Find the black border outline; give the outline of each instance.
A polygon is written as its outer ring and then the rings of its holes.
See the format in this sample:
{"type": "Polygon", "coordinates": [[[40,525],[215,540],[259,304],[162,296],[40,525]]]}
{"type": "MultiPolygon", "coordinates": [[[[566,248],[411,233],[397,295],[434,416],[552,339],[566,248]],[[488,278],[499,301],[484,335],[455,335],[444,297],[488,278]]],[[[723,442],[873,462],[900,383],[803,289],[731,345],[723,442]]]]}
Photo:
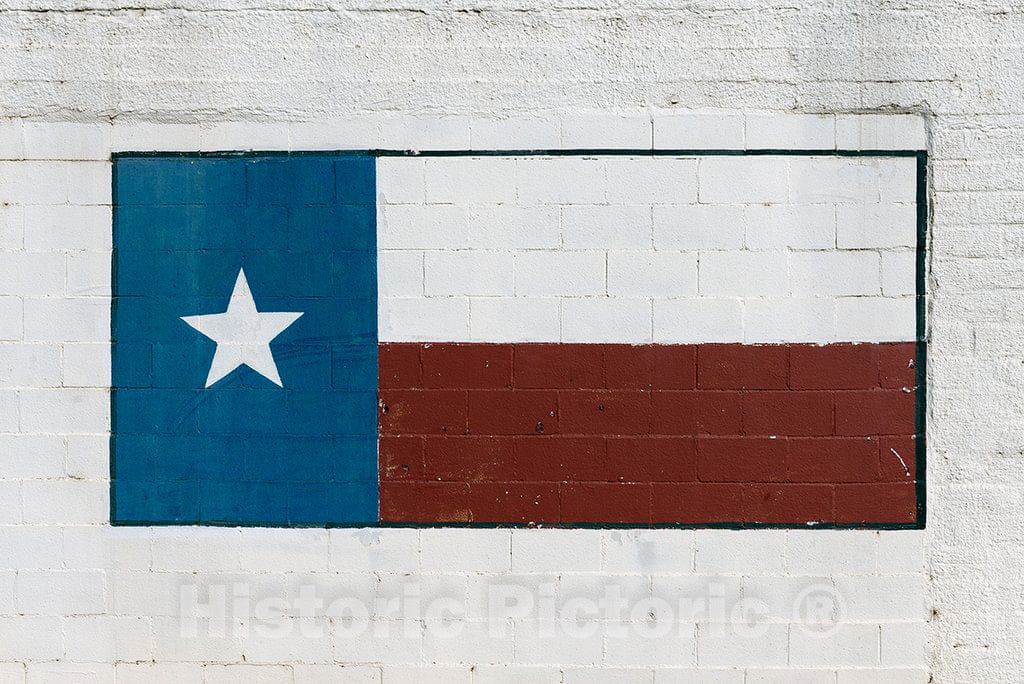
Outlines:
{"type": "Polygon", "coordinates": [[[125,151],[112,153],[111,354],[113,358],[117,294],[116,254],[117,214],[117,159],[165,157],[190,158],[227,158],[317,156],[426,157],[516,156],[675,156],[698,157],[731,156],[814,156],[916,159],[916,254],[915,467],[916,521],[908,523],[678,523],[639,524],[635,523],[467,523],[445,522],[413,523],[304,523],[213,521],[192,522],[116,520],[115,473],[115,410],[113,385],[110,394],[110,525],[117,527],[162,526],[198,527],[261,527],[311,529],[465,528],[484,529],[522,529],[534,527],[552,529],[829,529],[893,530],[925,529],[927,512],[926,447],[927,410],[927,259],[929,214],[928,197],[928,151],[912,149],[793,149],[789,148],[727,149],[574,148],[570,149],[494,149],[474,150],[439,149],[431,150],[370,149],[280,151],[276,150],[218,151],[125,151]]]}

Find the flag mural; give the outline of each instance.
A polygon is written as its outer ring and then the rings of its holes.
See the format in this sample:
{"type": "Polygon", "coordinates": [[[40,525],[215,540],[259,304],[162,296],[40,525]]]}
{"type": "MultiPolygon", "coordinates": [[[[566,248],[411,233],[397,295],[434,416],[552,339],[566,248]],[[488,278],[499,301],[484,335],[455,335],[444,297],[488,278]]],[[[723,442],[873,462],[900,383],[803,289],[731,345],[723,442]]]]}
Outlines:
{"type": "Polygon", "coordinates": [[[923,524],[923,362],[921,158],[917,154],[441,153],[423,156],[376,152],[296,155],[120,155],[115,159],[114,222],[112,521],[123,524],[381,525],[729,525],[916,526],[923,524]]]}

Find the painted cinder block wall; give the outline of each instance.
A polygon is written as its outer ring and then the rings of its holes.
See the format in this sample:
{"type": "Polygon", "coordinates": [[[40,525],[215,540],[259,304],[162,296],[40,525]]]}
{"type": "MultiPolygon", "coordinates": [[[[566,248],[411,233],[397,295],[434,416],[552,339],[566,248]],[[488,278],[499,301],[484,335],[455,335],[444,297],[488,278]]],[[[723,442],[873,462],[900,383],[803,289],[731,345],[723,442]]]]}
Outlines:
{"type": "Polygon", "coordinates": [[[1024,101],[1018,67],[1024,12],[998,3],[913,2],[777,3],[576,3],[571,9],[526,3],[340,3],[311,7],[292,2],[135,4],[14,0],[0,9],[0,346],[0,676],[3,681],[430,681],[491,681],[517,676],[528,681],[926,681],[1014,681],[1022,657],[1021,566],[1021,387],[1024,322],[1018,311],[1024,250],[1021,240],[1024,101]],[[110,153],[116,149],[316,149],[346,147],[644,147],[654,145],[689,147],[921,147],[930,150],[929,363],[929,521],[924,532],[754,531],[538,531],[392,530],[377,532],[108,527],[108,454],[110,153]],[[343,583],[366,595],[388,595],[406,574],[426,593],[478,597],[480,584],[515,577],[581,590],[611,577],[630,578],[654,591],[714,577],[737,594],[774,597],[823,577],[848,601],[848,626],[832,641],[810,641],[783,627],[749,643],[694,630],[687,649],[652,647],[649,641],[586,643],[509,634],[506,640],[441,641],[222,638],[182,639],[178,615],[180,586],[242,583],[279,596],[307,582],[343,583]]]}

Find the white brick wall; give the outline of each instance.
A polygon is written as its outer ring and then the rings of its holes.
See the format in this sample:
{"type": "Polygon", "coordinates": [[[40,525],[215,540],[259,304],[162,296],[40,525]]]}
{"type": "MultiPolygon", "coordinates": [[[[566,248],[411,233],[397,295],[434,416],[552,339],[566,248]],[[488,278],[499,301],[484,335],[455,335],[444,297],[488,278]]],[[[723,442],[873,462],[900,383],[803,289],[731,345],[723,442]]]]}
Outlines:
{"type": "MultiPolygon", "coordinates": [[[[363,0],[318,9],[292,2],[148,2],[145,11],[63,0],[13,0],[0,13],[1,106],[0,157],[106,158],[108,143],[120,149],[251,147],[313,148],[384,145],[491,148],[546,149],[567,141],[588,146],[652,140],[663,148],[737,148],[771,145],[876,148],[930,146],[933,164],[930,350],[930,593],[938,614],[931,624],[929,667],[936,681],[1008,681],[1021,661],[1021,617],[1011,608],[1020,574],[1021,536],[1013,525],[1023,488],[1019,471],[1022,320],[1020,316],[1022,101],[1018,68],[1024,17],[1012,3],[908,2],[779,3],[751,0],[716,3],[574,3],[571,7],[497,0],[486,4],[430,0],[415,7],[363,0]],[[607,110],[630,107],[609,126],[574,114],[580,108],[607,110]],[[918,117],[891,112],[920,112],[928,118],[927,134],[918,117]],[[810,120],[789,112],[826,113],[810,120]]],[[[920,668],[791,671],[675,668],[655,673],[649,668],[608,671],[542,666],[528,673],[536,681],[597,682],[925,682],[920,668]]],[[[132,682],[200,682],[221,672],[197,663],[127,663],[77,667],[99,681],[132,682]]],[[[290,665],[294,680],[380,681],[377,666],[290,665]]],[[[0,339],[23,341],[23,297],[0,294],[0,339]]],[[[905,558],[908,535],[880,536],[880,558],[921,572],[924,553],[905,558]]],[[[0,679],[52,678],[60,665],[3,662],[0,679]]],[[[441,670],[448,681],[496,681],[500,667],[441,670]]],[[[0,250],[20,248],[2,216],[24,209],[0,207],[0,250]]],[[[0,479],[0,501],[20,501],[21,481],[0,479]]],[[[91,448],[73,456],[94,478],[103,473],[91,448]]],[[[228,672],[248,681],[254,668],[230,666],[228,672]]],[[[422,674],[404,671],[386,674],[386,682],[422,674]]],[[[18,520],[4,504],[0,521],[18,520]]],[[[520,309],[523,325],[541,325],[520,309]]],[[[71,469],[74,435],[67,435],[71,469]]],[[[41,623],[36,641],[49,638],[41,623]]],[[[272,667],[266,677],[288,675],[272,667]]]]}
{"type": "MultiPolygon", "coordinates": [[[[0,681],[348,682],[459,681],[646,682],[899,681],[924,681],[929,596],[926,534],[860,531],[328,530],[109,527],[108,521],[109,249],[109,144],[142,147],[257,145],[262,141],[346,140],[341,129],[312,126],[194,129],[172,126],[54,127],[1,125],[11,158],[28,148],[33,160],[3,163],[5,206],[0,258],[0,404],[0,681]],[[823,588],[842,601],[839,635],[809,636],[794,615],[803,591],[823,588]],[[299,617],[304,586],[328,603],[340,597],[359,600],[373,618],[366,633],[348,637],[349,621],[323,607],[316,617],[299,617]],[[438,635],[424,616],[403,623],[397,605],[411,597],[425,607],[441,597],[455,614],[456,637],[438,635]],[[609,621],[584,614],[583,634],[568,634],[558,611],[584,609],[613,589],[627,610],[609,621]],[[235,599],[285,601],[287,632],[268,636],[235,599]],[[195,638],[181,588],[205,605],[222,590],[230,610],[227,623],[200,619],[195,638]],[[488,622],[502,607],[488,600],[498,586],[536,604],[511,615],[493,633],[488,622]],[[731,609],[744,598],[759,602],[754,634],[744,633],[731,609]],[[669,633],[645,635],[651,612],[669,620],[669,633]]],[[[704,168],[705,158],[484,159],[384,158],[380,164],[381,335],[397,329],[419,339],[615,341],[778,341],[798,329],[802,339],[903,339],[913,334],[913,219],[902,193],[882,201],[880,164],[855,164],[878,195],[869,209],[841,183],[817,204],[794,204],[793,162],[783,157],[757,159],[778,184],[747,188],[733,179],[714,189],[714,174],[746,173],[742,158],[704,168]],[[747,283],[740,292],[726,288],[738,271],[747,283]]],[[[473,143],[513,147],[530,141],[600,147],[605,140],[650,145],[650,119],[629,117],[611,126],[598,118],[401,125],[388,119],[359,130],[380,130],[377,144],[437,147],[473,143]]],[[[725,142],[726,133],[765,135],[765,121],[704,113],[667,122],[665,140],[725,142]]],[[[774,134],[794,145],[825,143],[823,122],[786,120],[774,134]]]]}
{"type": "MultiPolygon", "coordinates": [[[[915,338],[916,251],[917,220],[913,192],[880,202],[883,177],[915,189],[916,167],[898,158],[758,157],[487,157],[384,157],[377,166],[381,187],[379,212],[381,339],[446,341],[761,342],[901,341],[915,338]],[[425,195],[399,187],[427,188],[425,195]]],[[[790,135],[802,126],[786,119],[781,134],[790,135]]],[[[822,123],[813,118],[808,130],[817,131],[822,123]]]]}

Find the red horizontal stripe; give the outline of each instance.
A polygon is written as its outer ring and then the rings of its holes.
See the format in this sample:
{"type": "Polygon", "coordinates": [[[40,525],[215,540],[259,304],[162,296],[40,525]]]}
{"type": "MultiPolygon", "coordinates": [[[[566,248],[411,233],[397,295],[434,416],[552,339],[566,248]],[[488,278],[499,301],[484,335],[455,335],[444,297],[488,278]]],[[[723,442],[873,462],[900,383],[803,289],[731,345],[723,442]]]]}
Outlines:
{"type": "Polygon", "coordinates": [[[915,521],[915,345],[911,343],[825,345],[387,344],[380,345],[380,509],[383,522],[574,523],[684,524],[715,523],[899,523],[915,521]]]}

